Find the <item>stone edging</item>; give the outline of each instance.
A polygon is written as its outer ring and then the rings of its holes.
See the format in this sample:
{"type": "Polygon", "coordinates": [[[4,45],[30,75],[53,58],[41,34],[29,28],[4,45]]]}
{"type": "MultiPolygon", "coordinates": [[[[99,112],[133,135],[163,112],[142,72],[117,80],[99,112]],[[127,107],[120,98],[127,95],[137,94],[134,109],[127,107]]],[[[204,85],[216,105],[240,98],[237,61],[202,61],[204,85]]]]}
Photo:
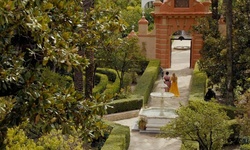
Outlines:
{"type": "Polygon", "coordinates": [[[103,118],[109,121],[116,121],[126,119],[137,117],[139,113],[139,110],[132,110],[134,111],[129,111],[118,113],[110,114],[103,116],[103,118]]]}

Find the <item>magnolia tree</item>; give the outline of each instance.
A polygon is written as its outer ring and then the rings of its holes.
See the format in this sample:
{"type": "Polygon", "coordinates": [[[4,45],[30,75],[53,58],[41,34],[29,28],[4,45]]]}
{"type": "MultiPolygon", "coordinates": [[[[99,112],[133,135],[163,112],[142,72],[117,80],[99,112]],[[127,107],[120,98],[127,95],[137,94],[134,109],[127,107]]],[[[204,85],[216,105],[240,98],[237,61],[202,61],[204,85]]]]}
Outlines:
{"type": "Polygon", "coordinates": [[[21,125],[29,135],[29,138],[38,138],[43,134],[49,132],[53,129],[60,129],[65,133],[70,133],[73,129],[76,129],[84,141],[91,142],[92,140],[104,135],[106,128],[100,118],[105,112],[104,107],[96,106],[100,103],[105,103],[107,98],[99,97],[90,101],[85,100],[82,93],[76,92],[71,77],[62,77],[55,72],[59,70],[69,74],[73,69],[84,70],[88,63],[87,59],[82,57],[78,53],[78,45],[85,43],[89,48],[98,41],[90,36],[97,32],[103,32],[100,30],[95,30],[94,26],[87,30],[83,25],[88,23],[88,17],[84,16],[81,0],[67,1],[69,0],[49,0],[43,1],[31,0],[27,1],[15,0],[11,1],[7,0],[0,0],[0,7],[0,71],[0,145],[3,146],[3,141],[5,138],[8,128],[21,125]],[[51,72],[47,70],[54,70],[51,72]]]}
{"type": "Polygon", "coordinates": [[[226,112],[222,110],[219,104],[213,102],[197,101],[191,101],[189,105],[185,106],[181,106],[179,110],[177,111],[178,117],[162,128],[162,132],[161,136],[167,138],[167,137],[174,138],[180,137],[183,142],[189,141],[198,142],[199,146],[199,149],[204,150],[217,150],[222,148],[223,144],[227,143],[227,141],[231,133],[232,133],[230,129],[229,118],[226,114],[226,112]]]}

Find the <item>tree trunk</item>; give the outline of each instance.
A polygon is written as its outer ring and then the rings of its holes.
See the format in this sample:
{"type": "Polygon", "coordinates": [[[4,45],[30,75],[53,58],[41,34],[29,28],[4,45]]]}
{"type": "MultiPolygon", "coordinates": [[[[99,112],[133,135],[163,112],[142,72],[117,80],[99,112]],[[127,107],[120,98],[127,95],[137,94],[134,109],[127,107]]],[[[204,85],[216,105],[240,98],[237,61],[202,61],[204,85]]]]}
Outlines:
{"type": "MultiPolygon", "coordinates": [[[[74,72],[74,80],[75,90],[81,92],[83,92],[83,75],[82,70],[79,70],[75,69],[74,72]]],[[[79,47],[79,49],[78,54],[83,57],[84,57],[84,52],[83,47],[79,47]]]]}
{"type": "Polygon", "coordinates": [[[218,20],[220,17],[218,13],[218,0],[212,0],[212,5],[211,3],[212,7],[212,18],[218,20]]]}
{"type": "Polygon", "coordinates": [[[232,61],[233,61],[232,53],[233,49],[232,42],[232,25],[233,21],[232,4],[232,0],[224,0],[225,7],[226,11],[226,29],[227,27],[226,31],[227,51],[227,75],[226,79],[227,89],[227,104],[232,105],[233,105],[234,100],[233,87],[232,83],[233,75],[233,65],[232,61]]]}
{"type": "Polygon", "coordinates": [[[85,54],[87,55],[85,56],[89,59],[89,63],[90,63],[86,68],[86,81],[85,92],[85,96],[87,99],[91,99],[92,95],[92,90],[94,86],[94,74],[95,66],[94,57],[94,53],[92,49],[91,50],[87,50],[85,54]]]}
{"type": "MultiPolygon", "coordinates": [[[[94,83],[94,72],[95,68],[94,59],[94,51],[93,49],[89,49],[85,51],[85,54],[87,58],[88,58],[90,63],[86,68],[86,81],[85,92],[85,96],[87,99],[91,99],[92,95],[92,91],[94,83]]],[[[93,8],[94,6],[94,0],[84,0],[82,1],[83,3],[83,7],[85,12],[88,12],[90,8],[93,8]]]]}
{"type": "MultiPolygon", "coordinates": [[[[85,84],[86,82],[85,91],[85,96],[86,98],[90,98],[92,94],[93,82],[94,82],[93,77],[94,79],[94,52],[93,50],[87,51],[85,47],[83,46],[84,47],[80,47],[79,54],[80,55],[84,57],[85,56],[89,59],[90,63],[86,69],[86,79],[85,84]]],[[[81,71],[77,70],[75,70],[75,78],[74,76],[75,89],[80,92],[83,92],[83,74],[81,71]]],[[[90,10],[89,9],[94,7],[94,0],[82,0],[82,6],[84,10],[85,14],[86,13],[90,10]]]]}

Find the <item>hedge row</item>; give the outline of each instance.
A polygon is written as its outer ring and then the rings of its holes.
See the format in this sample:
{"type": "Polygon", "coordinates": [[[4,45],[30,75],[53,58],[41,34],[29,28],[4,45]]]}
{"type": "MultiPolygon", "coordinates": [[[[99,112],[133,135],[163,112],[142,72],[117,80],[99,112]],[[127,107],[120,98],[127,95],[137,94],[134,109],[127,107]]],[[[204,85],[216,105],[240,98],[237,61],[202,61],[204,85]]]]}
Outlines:
{"type": "Polygon", "coordinates": [[[96,73],[96,78],[97,78],[99,82],[98,81],[98,85],[96,85],[93,89],[93,95],[98,94],[96,93],[101,93],[105,91],[106,87],[108,84],[108,77],[105,75],[100,73],[96,73]]]}
{"type": "Polygon", "coordinates": [[[113,101],[112,102],[107,105],[112,106],[107,108],[107,113],[110,114],[115,113],[128,111],[135,110],[142,108],[143,98],[141,97],[133,97],[135,98],[130,98],[117,100],[113,101]]]}
{"type": "Polygon", "coordinates": [[[116,82],[115,81],[117,78],[117,74],[115,70],[107,68],[97,68],[96,72],[100,73],[105,74],[108,76],[108,80],[112,82],[116,82]]]}
{"type": "Polygon", "coordinates": [[[110,122],[106,122],[110,125],[109,126],[113,127],[113,128],[110,134],[103,147],[102,146],[102,150],[127,150],[129,146],[130,142],[130,130],[128,126],[124,126],[119,124],[117,124],[110,122]]]}
{"type": "MultiPolygon", "coordinates": [[[[198,67],[198,64],[196,63],[193,73],[191,81],[191,88],[189,96],[189,101],[196,100],[204,100],[204,97],[207,89],[206,85],[207,77],[205,73],[200,71],[198,67]]],[[[227,114],[230,118],[234,118],[236,116],[234,116],[236,111],[242,111],[237,108],[232,106],[230,106],[222,105],[222,107],[227,113],[227,114]]]]}
{"type": "Polygon", "coordinates": [[[119,92],[120,81],[119,79],[116,71],[112,69],[104,68],[97,68],[97,72],[102,74],[106,74],[108,78],[108,80],[113,84],[107,84],[106,88],[104,92],[106,94],[114,94],[119,92]]]}
{"type": "MultiPolygon", "coordinates": [[[[150,93],[158,76],[160,67],[160,61],[158,60],[153,60],[149,62],[148,66],[138,81],[134,91],[133,94],[132,98],[117,100],[114,101],[108,104],[113,107],[108,107],[108,114],[113,113],[121,112],[139,109],[142,107],[143,102],[147,103],[150,93]]],[[[113,128],[111,133],[110,134],[103,147],[102,146],[102,150],[127,150],[129,146],[130,140],[130,131],[129,127],[120,125],[113,128]]]]}
{"type": "Polygon", "coordinates": [[[147,104],[149,97],[155,82],[156,81],[159,74],[160,66],[160,60],[151,60],[148,65],[146,69],[142,75],[139,79],[134,91],[133,94],[138,96],[142,96],[144,101],[144,104],[147,104]]]}
{"type": "Polygon", "coordinates": [[[155,82],[157,79],[159,73],[160,65],[160,61],[158,60],[151,60],[148,65],[144,72],[137,82],[137,84],[133,93],[132,94],[131,98],[116,100],[108,104],[113,107],[111,107],[107,109],[108,114],[121,112],[134,110],[141,109],[143,105],[143,103],[146,104],[147,102],[155,82]]]}
{"type": "Polygon", "coordinates": [[[200,71],[197,63],[196,63],[191,80],[191,85],[190,85],[191,87],[189,97],[189,101],[192,100],[203,100],[205,95],[206,89],[206,82],[207,78],[205,73],[200,71]]]}

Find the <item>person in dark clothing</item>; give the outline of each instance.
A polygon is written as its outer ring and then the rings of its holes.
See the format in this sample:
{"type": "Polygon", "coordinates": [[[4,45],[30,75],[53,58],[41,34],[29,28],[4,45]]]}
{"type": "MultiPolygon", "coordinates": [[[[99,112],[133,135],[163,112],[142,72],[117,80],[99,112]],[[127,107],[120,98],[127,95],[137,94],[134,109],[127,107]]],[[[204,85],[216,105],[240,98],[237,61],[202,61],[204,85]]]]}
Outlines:
{"type": "Polygon", "coordinates": [[[210,88],[209,88],[204,98],[205,101],[208,101],[212,99],[212,98],[216,98],[216,95],[214,91],[210,88]]]}

